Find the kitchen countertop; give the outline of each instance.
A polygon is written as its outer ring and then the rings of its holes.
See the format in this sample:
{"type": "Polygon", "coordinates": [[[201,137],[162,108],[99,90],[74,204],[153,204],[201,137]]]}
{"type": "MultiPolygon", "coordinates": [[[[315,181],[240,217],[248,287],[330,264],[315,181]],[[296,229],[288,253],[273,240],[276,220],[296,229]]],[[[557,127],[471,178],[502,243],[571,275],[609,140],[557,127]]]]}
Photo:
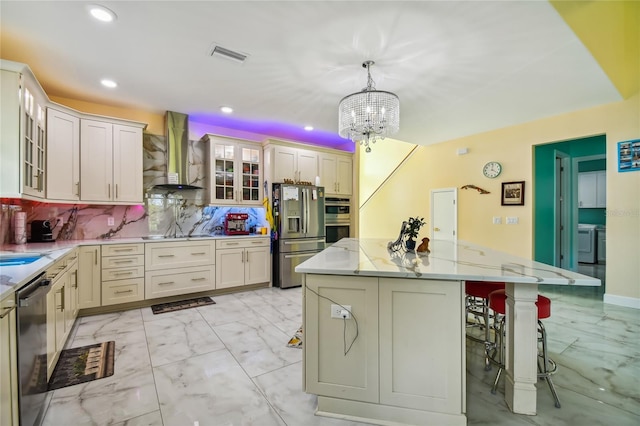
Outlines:
{"type": "Polygon", "coordinates": [[[47,269],[56,261],[75,248],[86,245],[94,245],[140,243],[152,243],[182,241],[192,241],[226,239],[263,238],[270,238],[270,235],[252,234],[228,236],[224,235],[210,236],[163,238],[157,239],[148,239],[140,237],[134,238],[121,238],[93,240],[76,240],[58,241],[47,243],[30,243],[22,245],[8,244],[0,245],[0,255],[9,254],[23,254],[36,253],[44,255],[39,259],[26,265],[6,266],[0,266],[0,301],[13,296],[16,290],[47,269]]]}
{"type": "Polygon", "coordinates": [[[296,272],[303,273],[338,275],[349,275],[427,279],[491,281],[564,285],[591,286],[600,286],[602,282],[598,279],[494,250],[464,241],[452,241],[430,240],[431,253],[427,255],[418,255],[412,252],[398,253],[390,253],[387,249],[388,239],[343,239],[296,267],[296,272]]]}

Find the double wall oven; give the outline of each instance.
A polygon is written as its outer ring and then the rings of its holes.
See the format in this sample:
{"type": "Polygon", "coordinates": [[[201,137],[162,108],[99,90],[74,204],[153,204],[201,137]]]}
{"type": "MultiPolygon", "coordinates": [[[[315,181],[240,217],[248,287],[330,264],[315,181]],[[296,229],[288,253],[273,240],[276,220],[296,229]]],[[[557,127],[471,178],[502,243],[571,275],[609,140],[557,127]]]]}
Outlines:
{"type": "Polygon", "coordinates": [[[350,235],[350,225],[351,221],[350,210],[350,199],[346,198],[335,198],[327,197],[325,200],[325,232],[327,245],[333,244],[343,238],[348,238],[350,235]]]}

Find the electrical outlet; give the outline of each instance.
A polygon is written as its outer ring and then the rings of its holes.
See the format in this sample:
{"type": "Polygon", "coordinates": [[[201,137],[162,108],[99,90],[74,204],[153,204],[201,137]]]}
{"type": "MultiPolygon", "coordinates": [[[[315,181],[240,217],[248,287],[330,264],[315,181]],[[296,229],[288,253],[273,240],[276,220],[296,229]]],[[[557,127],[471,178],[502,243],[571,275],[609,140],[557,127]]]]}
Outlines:
{"type": "Polygon", "coordinates": [[[107,220],[107,225],[110,226],[114,226],[115,222],[113,217],[108,217],[107,220]]]}
{"type": "Polygon", "coordinates": [[[345,305],[331,304],[331,318],[344,319],[350,319],[351,317],[351,305],[345,305]]]}

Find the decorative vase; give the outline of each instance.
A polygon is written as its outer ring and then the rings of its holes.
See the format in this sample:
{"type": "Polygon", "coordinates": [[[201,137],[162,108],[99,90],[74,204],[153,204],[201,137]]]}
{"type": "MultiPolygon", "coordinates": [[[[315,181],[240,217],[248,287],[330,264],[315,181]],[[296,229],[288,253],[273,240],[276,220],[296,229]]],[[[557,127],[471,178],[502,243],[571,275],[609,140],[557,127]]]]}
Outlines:
{"type": "Polygon", "coordinates": [[[408,238],[405,242],[405,247],[407,251],[411,251],[415,249],[416,243],[416,241],[412,238],[408,238]]]}

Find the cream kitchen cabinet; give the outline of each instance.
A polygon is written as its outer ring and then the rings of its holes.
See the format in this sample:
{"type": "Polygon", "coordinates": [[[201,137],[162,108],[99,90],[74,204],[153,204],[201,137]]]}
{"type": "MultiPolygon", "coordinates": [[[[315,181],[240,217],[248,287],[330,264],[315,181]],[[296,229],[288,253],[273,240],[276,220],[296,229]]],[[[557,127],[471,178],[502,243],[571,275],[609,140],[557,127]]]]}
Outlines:
{"type": "Polygon", "coordinates": [[[78,201],[80,197],[80,118],[76,115],[62,111],[62,106],[57,109],[49,107],[47,111],[47,175],[46,196],[48,200],[71,201],[78,201]]]}
{"type": "Polygon", "coordinates": [[[227,239],[217,240],[216,245],[216,289],[235,287],[252,284],[270,282],[271,261],[270,254],[270,240],[267,238],[241,238],[236,239],[227,239]]]}
{"type": "Polygon", "coordinates": [[[83,246],[79,247],[78,263],[79,303],[79,309],[95,308],[101,306],[101,249],[100,245],[93,245],[89,246],[83,246]]]}
{"type": "Polygon", "coordinates": [[[466,424],[464,414],[464,336],[462,293],[462,283],[453,281],[305,274],[305,284],[311,291],[305,292],[304,309],[305,342],[303,355],[305,392],[318,395],[318,411],[339,412],[363,418],[386,420],[401,418],[412,424],[466,424]],[[331,317],[331,304],[348,305],[357,322],[331,317]],[[433,318],[451,318],[446,327],[433,318]]]}
{"type": "Polygon", "coordinates": [[[149,299],[193,293],[216,289],[215,274],[215,240],[199,240],[195,241],[155,242],[146,244],[145,253],[145,299],[149,299]]]}
{"type": "Polygon", "coordinates": [[[16,314],[16,306],[13,294],[0,302],[0,425],[7,426],[19,426],[18,387],[17,357],[16,314]]]}
{"type": "Polygon", "coordinates": [[[351,155],[342,155],[323,152],[319,154],[320,174],[319,173],[321,186],[324,186],[326,195],[352,195],[352,178],[353,168],[351,155]]]}
{"type": "Polygon", "coordinates": [[[273,182],[283,182],[287,179],[297,182],[306,182],[315,183],[315,178],[319,175],[318,170],[318,152],[311,150],[287,146],[273,145],[271,155],[273,175],[273,182]]]}
{"type": "Polygon", "coordinates": [[[578,208],[606,208],[606,171],[594,171],[592,172],[583,172],[578,174],[578,208]]]}
{"type": "Polygon", "coordinates": [[[142,156],[143,158],[142,129],[143,125],[126,125],[105,121],[82,119],[80,123],[80,146],[81,150],[80,171],[80,197],[82,201],[95,202],[126,203],[143,203],[143,196],[142,179],[143,175],[142,156]]]}
{"type": "Polygon", "coordinates": [[[144,244],[134,244],[115,244],[103,245],[101,248],[101,305],[105,306],[144,300],[144,244]]]}
{"type": "Polygon", "coordinates": [[[263,180],[263,151],[261,145],[253,142],[207,134],[202,139],[209,144],[210,164],[209,201],[214,204],[238,204],[261,205],[263,198],[262,184],[263,180]]]}
{"type": "Polygon", "coordinates": [[[45,194],[46,162],[46,105],[48,98],[30,70],[26,65],[0,59],[0,170],[2,170],[2,179],[0,179],[0,197],[15,198],[43,198],[45,194]]]}
{"type": "Polygon", "coordinates": [[[51,281],[51,287],[46,297],[47,358],[47,379],[49,379],[54,369],[78,313],[77,296],[77,249],[73,251],[54,263],[47,271],[47,276],[51,281]]]}

